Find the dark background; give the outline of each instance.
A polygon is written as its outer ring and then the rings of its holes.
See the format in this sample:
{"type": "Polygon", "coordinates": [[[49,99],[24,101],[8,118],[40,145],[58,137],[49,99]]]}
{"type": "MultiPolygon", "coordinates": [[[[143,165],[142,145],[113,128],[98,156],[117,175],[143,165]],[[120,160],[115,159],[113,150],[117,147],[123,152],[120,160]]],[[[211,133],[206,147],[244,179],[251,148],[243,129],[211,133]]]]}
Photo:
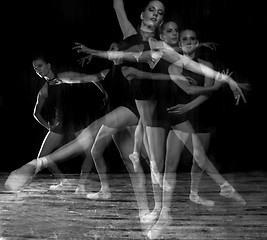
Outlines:
{"type": "MultiPolygon", "coordinates": [[[[0,171],[10,171],[35,158],[38,152],[46,131],[32,116],[33,109],[37,94],[43,82],[32,70],[32,57],[39,52],[45,52],[50,54],[58,71],[69,70],[77,70],[92,73],[100,71],[103,67],[103,60],[93,60],[91,64],[84,68],[78,65],[77,60],[82,56],[73,51],[74,42],[79,42],[96,49],[108,49],[111,42],[120,40],[122,36],[113,7],[112,0],[101,0],[97,1],[85,0],[40,0],[36,1],[10,1],[2,11],[7,11],[2,21],[2,53],[3,61],[1,65],[3,76],[1,81],[0,98],[1,167],[0,171]]],[[[234,78],[241,82],[249,82],[252,87],[250,91],[246,93],[248,103],[235,107],[231,93],[224,100],[216,135],[212,146],[216,157],[216,164],[221,171],[246,171],[267,169],[266,157],[264,157],[264,136],[263,132],[266,124],[263,118],[265,106],[262,93],[266,75],[262,58],[266,49],[265,33],[266,23],[266,14],[261,6],[255,1],[211,0],[168,0],[166,20],[172,19],[178,22],[180,28],[187,26],[193,27],[201,33],[200,41],[212,41],[218,43],[217,52],[218,56],[234,74],[234,78]]],[[[125,8],[132,25],[137,26],[139,22],[139,16],[146,1],[125,0],[125,8]]],[[[116,150],[112,144],[108,149],[110,158],[114,158],[112,170],[123,169],[116,150]]],[[[80,161],[72,161],[65,166],[66,170],[79,171],[80,167],[80,161]]],[[[189,170],[190,160],[183,160],[180,169],[189,170]]]]}

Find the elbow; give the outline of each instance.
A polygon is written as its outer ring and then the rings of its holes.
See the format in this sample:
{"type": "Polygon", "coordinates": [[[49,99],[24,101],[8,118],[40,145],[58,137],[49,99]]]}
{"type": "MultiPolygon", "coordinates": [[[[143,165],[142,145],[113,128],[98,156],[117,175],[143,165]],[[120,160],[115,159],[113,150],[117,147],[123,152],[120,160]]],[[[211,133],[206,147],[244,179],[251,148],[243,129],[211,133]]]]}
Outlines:
{"type": "Polygon", "coordinates": [[[37,118],[37,114],[34,110],[33,115],[33,116],[36,120],[37,118]]]}
{"type": "Polygon", "coordinates": [[[33,116],[35,119],[39,119],[38,118],[40,114],[38,110],[36,109],[35,108],[33,112],[33,116]]]}

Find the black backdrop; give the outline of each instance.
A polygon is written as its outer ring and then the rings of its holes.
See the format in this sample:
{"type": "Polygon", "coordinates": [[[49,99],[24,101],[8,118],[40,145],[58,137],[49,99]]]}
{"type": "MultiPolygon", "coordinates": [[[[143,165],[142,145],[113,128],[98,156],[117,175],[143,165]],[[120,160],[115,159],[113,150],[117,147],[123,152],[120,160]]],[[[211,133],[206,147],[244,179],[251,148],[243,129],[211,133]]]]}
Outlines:
{"type": "MultiPolygon", "coordinates": [[[[36,1],[10,1],[2,10],[7,12],[2,21],[2,54],[2,72],[7,74],[2,77],[0,94],[1,98],[0,106],[1,116],[1,166],[0,171],[9,171],[35,158],[46,132],[32,116],[37,93],[44,82],[33,73],[31,62],[36,52],[43,51],[49,53],[53,58],[57,68],[61,70],[74,70],[85,71],[89,73],[97,72],[103,68],[102,62],[97,60],[85,68],[78,65],[77,60],[81,57],[71,49],[75,42],[80,42],[93,48],[102,49],[107,49],[112,41],[118,41],[122,37],[111,0],[40,0],[36,1]]],[[[168,0],[168,5],[166,19],[173,19],[177,21],[180,27],[189,26],[200,30],[200,41],[211,41],[219,43],[217,54],[224,62],[227,67],[234,71],[237,80],[251,83],[252,90],[246,94],[248,103],[233,107],[233,100],[226,100],[225,106],[214,144],[217,164],[222,171],[232,171],[260,169],[266,168],[266,161],[263,156],[264,144],[261,137],[264,128],[263,109],[259,111],[258,106],[263,104],[260,93],[264,82],[265,74],[258,76],[262,53],[266,48],[263,40],[266,23],[264,12],[258,4],[246,1],[218,0],[182,0],[172,1],[168,0]]],[[[135,27],[139,22],[139,16],[145,1],[125,0],[125,7],[130,20],[135,27]]],[[[112,145],[108,150],[113,153],[114,158],[119,158],[115,149],[112,145]]],[[[121,162],[117,161],[118,169],[121,169],[121,162]]],[[[80,166],[76,165],[71,167],[77,170],[80,166]]]]}

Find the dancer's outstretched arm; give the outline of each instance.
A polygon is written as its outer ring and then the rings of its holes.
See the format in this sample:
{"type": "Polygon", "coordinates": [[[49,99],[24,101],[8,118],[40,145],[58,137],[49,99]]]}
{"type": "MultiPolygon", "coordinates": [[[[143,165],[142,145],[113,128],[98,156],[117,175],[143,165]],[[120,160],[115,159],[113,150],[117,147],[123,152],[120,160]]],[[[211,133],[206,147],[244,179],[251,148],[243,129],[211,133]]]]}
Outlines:
{"type": "Polygon", "coordinates": [[[129,61],[134,62],[138,61],[138,60],[142,53],[142,51],[138,52],[126,51],[105,51],[93,49],[89,48],[82,44],[77,42],[74,42],[75,46],[72,49],[77,51],[79,53],[84,53],[101,58],[108,59],[112,61],[117,60],[129,61]]]}
{"type": "MultiPolygon", "coordinates": [[[[215,79],[215,82],[224,82],[228,83],[233,93],[236,100],[236,104],[238,104],[241,97],[246,104],[246,100],[240,86],[230,77],[225,74],[220,73],[212,69],[185,56],[180,54],[171,47],[165,43],[160,41],[155,40],[151,38],[151,40],[149,41],[151,48],[162,53],[162,58],[176,66],[181,69],[185,68],[191,71],[204,76],[215,79]]],[[[120,59],[128,61],[148,61],[149,57],[154,55],[149,51],[143,52],[136,52],[114,51],[101,51],[88,48],[80,43],[76,43],[76,46],[72,49],[75,49],[79,52],[83,52],[97,56],[102,58],[106,58],[111,60],[120,59]]],[[[174,82],[180,79],[180,75],[178,78],[176,74],[171,74],[170,76],[174,82]]],[[[214,85],[217,86],[217,84],[214,85]]]]}
{"type": "Polygon", "coordinates": [[[98,89],[103,93],[106,94],[106,93],[100,81],[104,80],[105,77],[109,71],[109,69],[105,69],[100,72],[95,74],[88,74],[77,72],[70,71],[66,72],[61,72],[63,73],[58,74],[58,76],[63,83],[73,84],[86,83],[91,83],[95,84],[98,89]]]}
{"type": "MultiPolygon", "coordinates": [[[[244,95],[239,84],[232,79],[232,78],[225,74],[220,73],[209,67],[203,64],[197,62],[191,59],[186,56],[182,55],[177,52],[172,48],[170,46],[163,42],[152,40],[154,41],[150,41],[150,45],[152,49],[156,49],[162,52],[162,57],[167,61],[168,61],[174,65],[178,66],[180,68],[185,68],[191,71],[204,76],[215,79],[215,82],[221,81],[222,82],[227,82],[229,85],[233,93],[236,100],[236,104],[238,104],[241,97],[246,104],[246,100],[244,95]]],[[[176,75],[171,74],[171,78],[172,77],[176,75]]]]}
{"type": "Polygon", "coordinates": [[[197,86],[191,85],[187,78],[186,78],[177,71],[179,70],[176,65],[171,66],[175,68],[175,69],[176,70],[171,73],[176,75],[172,76],[168,75],[170,74],[145,72],[135,68],[131,67],[124,67],[123,66],[122,71],[124,75],[128,80],[137,79],[160,80],[172,80],[182,89],[188,94],[192,95],[201,94],[206,94],[215,91],[220,87],[221,83],[219,84],[207,87],[197,86]]]}
{"type": "Polygon", "coordinates": [[[98,82],[104,79],[106,75],[109,71],[109,69],[105,69],[98,73],[94,74],[88,74],[77,72],[71,71],[63,72],[59,74],[58,75],[62,82],[71,84],[80,83],[87,83],[94,82],[92,83],[98,82]]]}

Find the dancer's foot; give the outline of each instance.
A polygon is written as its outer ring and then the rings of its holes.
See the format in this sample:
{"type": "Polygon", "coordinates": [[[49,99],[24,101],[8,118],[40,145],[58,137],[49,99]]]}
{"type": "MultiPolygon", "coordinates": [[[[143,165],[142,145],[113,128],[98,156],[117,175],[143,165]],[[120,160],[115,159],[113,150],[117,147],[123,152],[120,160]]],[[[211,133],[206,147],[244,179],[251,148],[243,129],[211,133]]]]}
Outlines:
{"type": "Polygon", "coordinates": [[[236,190],[229,184],[226,184],[221,187],[220,195],[227,198],[231,198],[235,200],[240,203],[240,204],[244,206],[246,205],[246,201],[242,198],[242,196],[238,194],[236,190]]]}
{"type": "Polygon", "coordinates": [[[149,231],[155,223],[156,222],[159,215],[159,212],[155,211],[150,212],[150,211],[147,212],[141,215],[139,215],[140,217],[140,221],[141,227],[143,231],[144,236],[148,236],[147,235],[149,231]]]}
{"type": "Polygon", "coordinates": [[[49,188],[49,190],[56,191],[61,191],[68,190],[71,186],[71,184],[69,180],[67,179],[62,180],[59,184],[55,185],[51,185],[49,188]]]}
{"type": "Polygon", "coordinates": [[[6,189],[10,191],[20,191],[30,183],[35,175],[36,175],[38,168],[37,160],[36,159],[24,165],[20,168],[11,172],[6,181],[5,184],[4,183],[6,189]]]}
{"type": "Polygon", "coordinates": [[[137,172],[138,170],[138,165],[140,162],[139,158],[139,154],[137,152],[133,152],[133,153],[129,155],[129,157],[133,165],[134,171],[137,172]]]}
{"type": "Polygon", "coordinates": [[[75,191],[74,194],[79,195],[85,195],[86,194],[85,187],[83,184],[78,184],[78,186],[75,191]]]}
{"type": "Polygon", "coordinates": [[[111,194],[109,190],[100,190],[99,192],[93,193],[88,193],[86,197],[89,199],[96,200],[106,200],[111,198],[111,194]]]}
{"type": "Polygon", "coordinates": [[[148,213],[140,217],[140,219],[141,223],[145,223],[144,224],[156,222],[157,219],[159,215],[159,211],[153,210],[152,212],[148,212],[148,213]]]}
{"type": "Polygon", "coordinates": [[[147,238],[150,239],[157,239],[163,232],[165,228],[169,226],[172,222],[172,217],[167,213],[169,212],[162,211],[160,215],[158,220],[149,231],[147,235],[147,238]]]}
{"type": "Polygon", "coordinates": [[[189,196],[189,199],[193,202],[197,204],[199,204],[203,205],[207,207],[211,207],[214,206],[214,201],[205,199],[199,196],[197,193],[191,192],[189,196]]]}

